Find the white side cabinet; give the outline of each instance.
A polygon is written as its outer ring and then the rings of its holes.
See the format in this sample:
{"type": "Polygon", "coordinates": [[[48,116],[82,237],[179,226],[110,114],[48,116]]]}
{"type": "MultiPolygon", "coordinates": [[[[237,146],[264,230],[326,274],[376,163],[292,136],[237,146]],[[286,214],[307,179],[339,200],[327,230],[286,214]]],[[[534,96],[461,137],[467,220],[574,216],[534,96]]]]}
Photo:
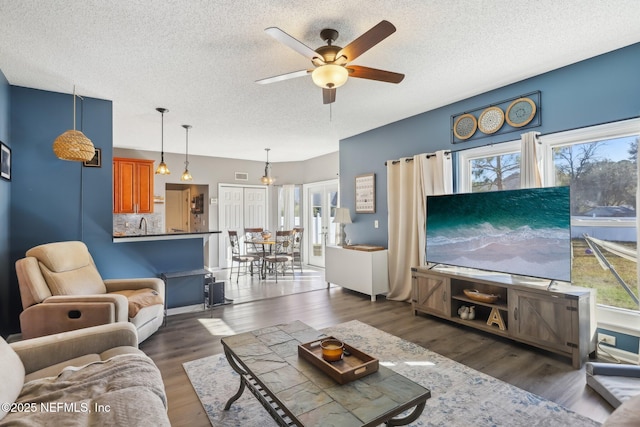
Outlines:
{"type": "Polygon", "coordinates": [[[325,257],[325,279],[328,285],[332,283],[342,287],[366,294],[371,296],[371,301],[375,301],[378,294],[385,294],[389,291],[387,250],[365,251],[344,248],[337,246],[326,246],[325,257]]]}

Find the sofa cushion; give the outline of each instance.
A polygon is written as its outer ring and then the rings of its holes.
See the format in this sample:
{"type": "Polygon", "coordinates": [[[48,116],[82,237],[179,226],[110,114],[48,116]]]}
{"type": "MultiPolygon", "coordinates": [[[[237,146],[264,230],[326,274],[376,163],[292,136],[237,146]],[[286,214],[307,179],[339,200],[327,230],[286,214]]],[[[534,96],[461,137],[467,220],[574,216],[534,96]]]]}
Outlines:
{"type": "Polygon", "coordinates": [[[107,360],[115,356],[126,354],[134,354],[145,355],[142,351],[134,347],[128,346],[121,346],[112,348],[100,354],[88,354],[76,358],[52,365],[34,372],[30,373],[25,376],[25,383],[31,381],[49,377],[54,377],[59,375],[66,367],[81,367],[94,362],[103,361],[107,360]]]}
{"type": "Polygon", "coordinates": [[[101,360],[99,354],[90,354],[72,359],[67,361],[52,365],[37,371],[30,373],[25,376],[25,382],[33,381],[38,379],[57,376],[65,367],[72,366],[83,366],[87,364],[101,360]]]}
{"type": "Polygon", "coordinates": [[[26,252],[27,257],[33,257],[37,259],[43,275],[53,295],[75,295],[102,294],[106,293],[106,288],[101,277],[85,244],[77,241],[51,243],[37,246],[26,252]]]}
{"type": "MultiPolygon", "coordinates": [[[[3,369],[0,369],[0,403],[13,403],[17,399],[24,384],[25,370],[20,358],[4,339],[0,338],[0,365],[3,369]]],[[[3,405],[0,409],[0,421],[7,414],[3,405]]]]}
{"type": "Polygon", "coordinates": [[[153,305],[163,305],[163,297],[155,290],[148,288],[141,288],[143,289],[124,290],[112,292],[109,294],[119,294],[125,296],[128,301],[128,318],[135,318],[140,310],[153,305]]]}

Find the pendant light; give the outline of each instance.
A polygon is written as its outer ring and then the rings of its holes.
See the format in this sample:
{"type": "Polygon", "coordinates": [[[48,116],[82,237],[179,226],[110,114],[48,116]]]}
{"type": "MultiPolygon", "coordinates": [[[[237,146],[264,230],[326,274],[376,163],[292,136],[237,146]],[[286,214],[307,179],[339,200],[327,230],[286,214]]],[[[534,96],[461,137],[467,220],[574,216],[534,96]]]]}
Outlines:
{"type": "Polygon", "coordinates": [[[188,170],[188,135],[189,129],[193,126],[189,125],[182,125],[183,129],[184,127],[186,131],[186,140],[185,161],[185,169],[181,177],[181,181],[190,181],[193,179],[191,175],[188,170]]]}
{"type": "Polygon", "coordinates": [[[267,160],[265,166],[265,170],[264,175],[261,179],[261,182],[266,185],[271,185],[275,180],[271,175],[271,166],[269,162],[269,154],[270,148],[264,148],[267,153],[267,160]]]}
{"type": "Polygon", "coordinates": [[[157,168],[155,172],[157,174],[167,175],[171,173],[170,172],[167,166],[164,161],[164,156],[163,129],[164,125],[163,124],[164,113],[168,112],[169,110],[165,108],[156,108],[157,111],[161,113],[161,161],[157,168]]]}
{"type": "Polygon", "coordinates": [[[89,161],[95,156],[95,149],[92,141],[88,138],[80,131],[76,130],[76,94],[74,85],[73,96],[73,130],[67,130],[56,138],[53,143],[53,150],[55,154],[59,159],[73,161],[89,161]]]}

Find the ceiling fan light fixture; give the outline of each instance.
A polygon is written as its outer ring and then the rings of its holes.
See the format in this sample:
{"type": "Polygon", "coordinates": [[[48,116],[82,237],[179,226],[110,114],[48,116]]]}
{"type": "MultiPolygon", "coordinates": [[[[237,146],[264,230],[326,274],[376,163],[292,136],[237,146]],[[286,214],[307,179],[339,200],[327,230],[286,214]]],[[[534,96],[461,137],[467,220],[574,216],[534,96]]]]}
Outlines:
{"type": "Polygon", "coordinates": [[[348,70],[342,66],[334,64],[328,64],[317,67],[312,73],[312,81],[318,86],[325,89],[335,89],[345,84],[348,78],[349,74],[348,70]]]}

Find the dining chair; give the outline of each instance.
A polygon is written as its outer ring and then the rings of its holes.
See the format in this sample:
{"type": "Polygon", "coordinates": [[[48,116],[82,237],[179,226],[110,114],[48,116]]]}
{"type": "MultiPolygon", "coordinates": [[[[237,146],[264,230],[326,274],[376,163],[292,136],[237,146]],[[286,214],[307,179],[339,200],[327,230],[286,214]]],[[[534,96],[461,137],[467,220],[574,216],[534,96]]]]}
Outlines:
{"type": "Polygon", "coordinates": [[[286,274],[287,264],[291,264],[292,275],[293,273],[293,246],[294,234],[293,230],[276,231],[275,246],[273,252],[264,257],[264,261],[269,267],[273,269],[275,273],[276,284],[278,280],[278,272],[280,266],[282,269],[282,275],[286,274]]]}
{"type": "Polygon", "coordinates": [[[249,253],[242,254],[239,241],[238,234],[236,231],[229,230],[228,233],[232,251],[232,257],[230,279],[232,279],[234,262],[238,264],[237,278],[236,281],[238,283],[240,275],[245,275],[249,273],[252,277],[254,273],[253,267],[257,264],[259,272],[259,263],[261,259],[260,255],[249,253]],[[244,265],[244,273],[241,272],[244,265]],[[247,263],[249,268],[247,271],[247,263]]]}
{"type": "Polygon", "coordinates": [[[252,228],[244,228],[244,237],[246,245],[246,253],[251,254],[259,255],[261,258],[264,257],[265,253],[262,246],[256,244],[251,242],[262,239],[262,232],[265,230],[261,227],[254,227],[252,228]]]}
{"type": "Polygon", "coordinates": [[[303,263],[302,256],[302,245],[304,230],[305,229],[301,227],[297,227],[293,229],[294,233],[293,246],[292,250],[293,260],[294,265],[297,261],[301,273],[303,272],[302,261],[303,263]]]}

